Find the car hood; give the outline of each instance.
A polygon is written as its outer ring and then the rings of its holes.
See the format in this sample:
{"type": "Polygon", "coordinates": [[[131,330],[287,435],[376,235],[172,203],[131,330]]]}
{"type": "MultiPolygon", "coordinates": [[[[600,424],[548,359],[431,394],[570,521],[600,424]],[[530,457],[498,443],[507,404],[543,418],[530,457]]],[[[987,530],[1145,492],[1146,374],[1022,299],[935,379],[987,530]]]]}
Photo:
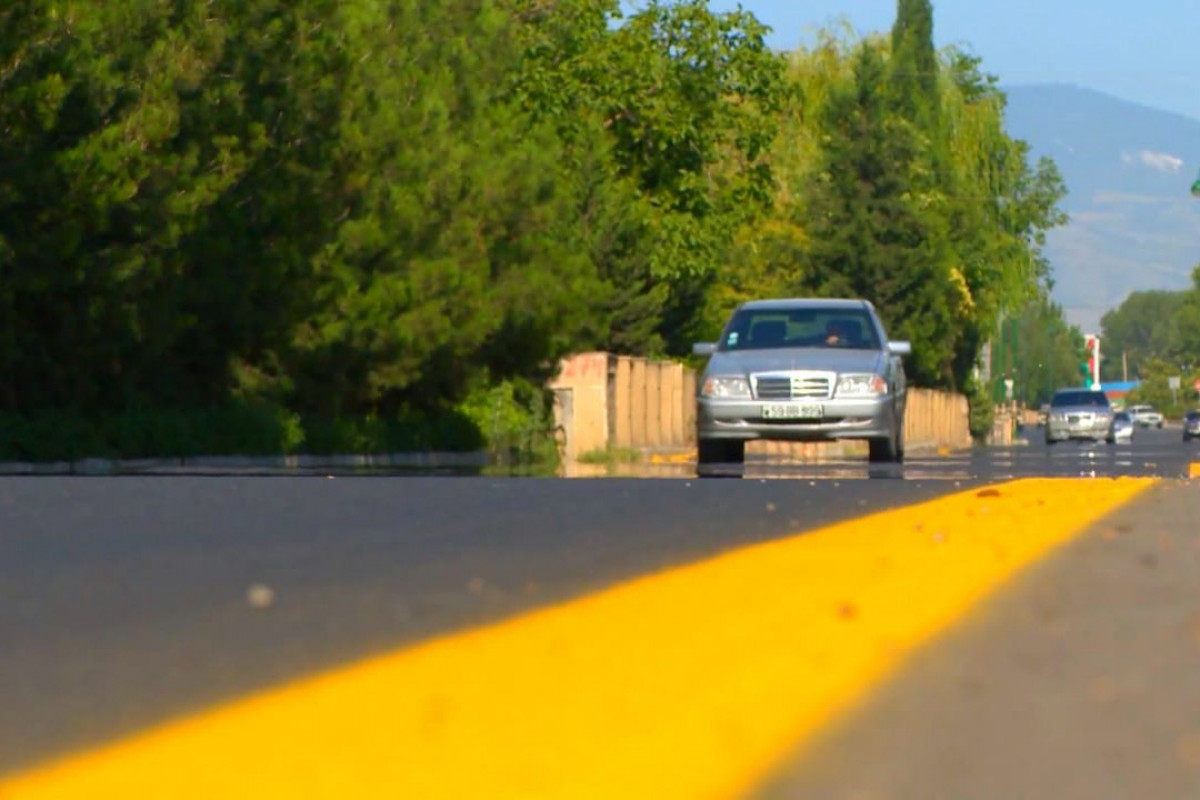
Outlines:
{"type": "Polygon", "coordinates": [[[736,351],[719,351],[712,356],[706,369],[706,374],[729,374],[800,370],[830,371],[841,374],[882,372],[885,362],[883,352],[874,350],[844,350],[820,348],[789,348],[779,349],[736,351]]]}

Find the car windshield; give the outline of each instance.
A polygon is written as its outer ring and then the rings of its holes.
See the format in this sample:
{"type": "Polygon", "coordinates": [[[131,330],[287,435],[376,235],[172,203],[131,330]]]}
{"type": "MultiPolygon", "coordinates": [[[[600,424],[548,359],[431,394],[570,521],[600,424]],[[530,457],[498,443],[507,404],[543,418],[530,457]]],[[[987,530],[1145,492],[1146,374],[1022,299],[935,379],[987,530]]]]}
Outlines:
{"type": "Polygon", "coordinates": [[[790,348],[833,348],[871,350],[880,350],[880,341],[870,314],[865,309],[843,308],[806,308],[802,309],[763,308],[759,309],[741,309],[734,314],[721,337],[719,349],[725,351],[790,348]]]}
{"type": "Polygon", "coordinates": [[[1114,417],[1115,421],[1120,422],[1131,422],[1131,415],[1127,412],[1119,412],[1114,417]]]}
{"type": "Polygon", "coordinates": [[[1186,413],[1186,419],[1189,421],[1194,421],[1200,419],[1200,411],[1193,410],[1186,413]]]}
{"type": "Polygon", "coordinates": [[[1102,392],[1097,392],[1080,390],[1061,392],[1055,395],[1052,401],[1052,407],[1087,406],[1108,407],[1107,396],[1102,392]]]}

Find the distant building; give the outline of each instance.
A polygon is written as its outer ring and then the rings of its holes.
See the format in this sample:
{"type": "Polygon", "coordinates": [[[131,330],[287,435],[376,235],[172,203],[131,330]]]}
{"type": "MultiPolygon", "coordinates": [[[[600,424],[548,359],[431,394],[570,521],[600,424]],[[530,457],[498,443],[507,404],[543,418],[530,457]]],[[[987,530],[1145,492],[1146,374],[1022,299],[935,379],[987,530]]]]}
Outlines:
{"type": "Polygon", "coordinates": [[[1112,403],[1123,402],[1126,396],[1134,389],[1140,385],[1140,381],[1125,381],[1121,382],[1106,382],[1101,384],[1101,388],[1112,403]]]}

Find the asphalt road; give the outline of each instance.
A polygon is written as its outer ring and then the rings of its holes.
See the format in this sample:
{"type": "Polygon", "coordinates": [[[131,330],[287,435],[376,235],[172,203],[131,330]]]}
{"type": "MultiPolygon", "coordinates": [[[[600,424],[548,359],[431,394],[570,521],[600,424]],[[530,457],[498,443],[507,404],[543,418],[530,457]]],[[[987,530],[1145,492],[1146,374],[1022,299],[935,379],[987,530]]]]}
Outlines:
{"type": "MultiPolygon", "coordinates": [[[[745,478],[963,480],[1003,480],[1027,477],[1095,477],[1142,476],[1171,478],[1188,476],[1189,462],[1200,461],[1200,442],[1183,443],[1180,429],[1169,428],[1138,430],[1131,441],[1112,444],[1075,441],[1046,446],[1041,429],[1030,428],[1010,447],[982,448],[942,455],[935,453],[911,453],[902,465],[870,465],[862,458],[837,459],[817,464],[791,464],[768,459],[747,459],[745,478]]],[[[635,473],[679,478],[692,473],[692,466],[671,465],[654,467],[632,468],[635,473]]]]}
{"type": "Polygon", "coordinates": [[[707,555],[945,492],[944,481],[703,481],[444,478],[313,478],[158,477],[152,478],[0,478],[0,771],[134,730],[182,712],[432,635],[487,621],[707,555]]]}
{"type": "Polygon", "coordinates": [[[742,481],[700,481],[668,468],[654,475],[680,480],[585,480],[400,477],[241,477],[5,478],[0,486],[0,774],[291,678],[584,593],[630,577],[966,487],[1027,476],[1185,475],[1200,448],[1180,443],[1178,430],[1140,432],[1132,445],[1025,445],[944,457],[915,457],[900,469],[874,469],[857,460],[811,466],[753,463],[742,481]]]}
{"type": "Polygon", "coordinates": [[[761,797],[812,800],[906,800],[918,798],[1103,800],[1200,798],[1200,532],[1200,484],[1164,484],[1102,522],[1007,587],[957,629],[909,662],[899,675],[779,773],[760,793],[761,797]]]}

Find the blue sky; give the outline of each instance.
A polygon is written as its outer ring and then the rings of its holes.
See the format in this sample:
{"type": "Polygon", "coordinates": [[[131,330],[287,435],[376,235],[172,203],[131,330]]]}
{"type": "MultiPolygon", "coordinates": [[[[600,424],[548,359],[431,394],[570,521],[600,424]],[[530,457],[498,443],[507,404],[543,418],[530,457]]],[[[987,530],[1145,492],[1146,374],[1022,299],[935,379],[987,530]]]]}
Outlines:
{"type": "MultiPolygon", "coordinates": [[[[1069,83],[1091,88],[1129,100],[1200,119],[1200,2],[1191,0],[934,0],[936,44],[964,46],[982,58],[985,70],[999,77],[1002,84],[1069,83]]],[[[895,0],[744,0],[740,5],[772,28],[771,46],[790,50],[811,39],[811,31],[843,18],[862,33],[889,29],[895,14],[895,0]]],[[[737,0],[710,0],[715,10],[735,9],[737,0]]]]}

